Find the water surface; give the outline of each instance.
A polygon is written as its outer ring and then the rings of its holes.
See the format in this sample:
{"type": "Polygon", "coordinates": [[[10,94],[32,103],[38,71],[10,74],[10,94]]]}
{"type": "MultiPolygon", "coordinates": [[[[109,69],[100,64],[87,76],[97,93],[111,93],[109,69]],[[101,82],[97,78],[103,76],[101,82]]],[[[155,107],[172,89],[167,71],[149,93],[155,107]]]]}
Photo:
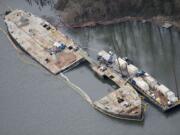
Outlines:
{"type": "MultiPolygon", "coordinates": [[[[58,80],[35,62],[25,55],[21,54],[26,63],[22,61],[16,51],[4,35],[0,32],[0,134],[5,135],[23,135],[27,134],[50,135],[48,134],[61,135],[90,135],[94,134],[103,135],[109,134],[114,135],[131,135],[129,134],[138,135],[155,135],[159,134],[168,135],[177,135],[180,131],[179,127],[180,115],[180,110],[178,109],[174,112],[166,114],[162,113],[150,104],[146,113],[146,117],[144,123],[139,123],[113,119],[105,116],[90,107],[84,100],[62,81],[58,80]]],[[[177,92],[174,79],[175,78],[174,74],[175,72],[177,80],[179,80],[180,74],[179,70],[180,66],[180,55],[178,51],[180,50],[180,35],[176,31],[159,28],[150,24],[144,24],[136,22],[128,23],[118,24],[120,25],[103,26],[92,28],[75,29],[59,28],[63,31],[88,51],[93,58],[96,58],[96,53],[102,49],[114,51],[113,45],[116,46],[115,52],[122,57],[127,56],[134,61],[137,66],[153,75],[155,77],[161,82],[165,84],[175,92],[177,92]]],[[[85,64],[65,74],[73,81],[81,87],[94,99],[98,99],[108,93],[112,87],[111,85],[99,80],[85,64]]],[[[44,1],[44,3],[30,0],[0,0],[0,12],[3,12],[8,9],[8,5],[12,8],[17,8],[29,11],[39,16],[47,18],[51,23],[56,24],[58,12],[53,9],[53,3],[44,1]]],[[[0,26],[6,29],[4,22],[1,17],[0,22],[0,26]]],[[[179,81],[176,82],[179,86],[179,81]]]]}

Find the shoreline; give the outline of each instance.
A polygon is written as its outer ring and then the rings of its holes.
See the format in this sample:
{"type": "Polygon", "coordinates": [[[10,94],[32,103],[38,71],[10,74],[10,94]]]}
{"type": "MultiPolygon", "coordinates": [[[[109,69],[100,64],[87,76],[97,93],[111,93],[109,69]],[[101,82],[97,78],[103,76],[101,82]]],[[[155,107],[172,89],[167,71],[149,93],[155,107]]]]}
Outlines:
{"type": "Polygon", "coordinates": [[[172,28],[173,28],[177,31],[180,32],[180,19],[174,19],[174,17],[168,16],[169,17],[165,16],[161,16],[149,17],[150,18],[144,17],[135,17],[127,16],[125,17],[117,18],[110,20],[98,20],[88,21],[83,23],[73,24],[69,24],[65,23],[62,21],[64,26],[72,28],[79,28],[90,27],[94,27],[100,25],[105,25],[103,26],[115,24],[122,23],[130,21],[139,21],[143,23],[151,23],[160,27],[167,28],[167,29],[172,28]]]}

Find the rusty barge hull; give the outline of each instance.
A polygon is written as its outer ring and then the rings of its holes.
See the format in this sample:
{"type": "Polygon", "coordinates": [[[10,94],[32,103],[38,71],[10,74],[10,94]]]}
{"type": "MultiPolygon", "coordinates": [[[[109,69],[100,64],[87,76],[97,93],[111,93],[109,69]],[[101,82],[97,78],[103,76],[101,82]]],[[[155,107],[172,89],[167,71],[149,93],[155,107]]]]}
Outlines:
{"type": "Polygon", "coordinates": [[[60,32],[56,30],[56,28],[49,24],[49,23],[42,19],[37,17],[30,13],[26,14],[25,12],[18,12],[18,10],[15,10],[14,12],[7,16],[5,18],[6,25],[8,26],[8,31],[12,38],[17,42],[20,47],[34,59],[47,69],[49,71],[54,74],[58,74],[58,73],[63,71],[75,64],[78,63],[83,60],[83,57],[76,52],[72,51],[69,47],[75,47],[75,45],[73,41],[64,35],[60,32]],[[50,54],[47,50],[53,47],[53,43],[56,42],[60,42],[67,45],[67,48],[60,54],[56,56],[55,60],[54,61],[52,57],[50,54]]]}
{"type": "Polygon", "coordinates": [[[103,113],[109,116],[116,118],[129,120],[136,121],[143,121],[144,119],[145,105],[141,100],[137,100],[139,97],[138,93],[134,94],[133,100],[132,98],[129,94],[128,96],[129,92],[133,89],[130,85],[126,85],[122,87],[104,97],[99,100],[94,102],[94,108],[103,113]],[[120,98],[121,96],[130,97],[124,101],[128,101],[132,103],[132,104],[134,104],[133,106],[125,108],[124,106],[124,109],[122,105],[121,107],[118,99],[117,101],[116,98],[120,98]],[[138,104],[140,103],[141,101],[141,107],[140,107],[137,105],[135,105],[137,103],[138,104]],[[123,113],[122,111],[123,109],[123,113]],[[132,102],[135,102],[133,103],[132,102]],[[135,106],[137,107],[134,107],[135,106]],[[119,113],[120,112],[122,113],[119,113]],[[130,113],[127,113],[128,112],[130,113]]]}
{"type": "Polygon", "coordinates": [[[64,35],[61,31],[59,31],[54,27],[46,21],[28,12],[16,9],[5,16],[5,22],[7,26],[8,31],[11,36],[26,53],[27,53],[50,72],[56,75],[61,72],[66,71],[71,68],[79,64],[80,62],[85,61],[89,62],[92,69],[96,74],[108,77],[112,81],[120,87],[106,96],[98,100],[93,102],[93,107],[99,111],[107,115],[121,119],[124,119],[142,121],[144,118],[144,105],[141,98],[133,87],[129,84],[125,85],[125,81],[119,75],[109,68],[105,71],[101,71],[99,63],[94,62],[94,60],[88,56],[88,54],[74,43],[73,40],[64,35]]]}
{"type": "Polygon", "coordinates": [[[141,115],[137,116],[121,115],[113,114],[108,112],[108,111],[101,108],[97,106],[94,106],[95,109],[99,111],[108,116],[119,119],[133,121],[137,121],[142,122],[143,121],[145,117],[144,116],[145,110],[143,108],[141,109],[142,113],[141,115]]]}
{"type": "Polygon", "coordinates": [[[11,32],[10,34],[8,30],[8,33],[10,37],[17,47],[23,51],[23,52],[29,56],[35,61],[43,67],[45,67],[43,68],[54,75],[57,75],[62,72],[63,72],[63,73],[68,71],[74,68],[80,64],[85,62],[86,60],[83,58],[80,59],[74,62],[68,66],[65,67],[56,72],[53,72],[44,65],[41,63],[27,51],[23,48],[22,47],[11,34],[11,32]]]}

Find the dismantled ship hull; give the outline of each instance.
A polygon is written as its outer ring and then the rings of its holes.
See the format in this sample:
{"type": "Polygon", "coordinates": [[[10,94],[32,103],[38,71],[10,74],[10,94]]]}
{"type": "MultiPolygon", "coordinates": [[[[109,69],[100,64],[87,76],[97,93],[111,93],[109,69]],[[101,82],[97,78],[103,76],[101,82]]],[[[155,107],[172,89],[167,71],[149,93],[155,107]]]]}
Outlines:
{"type": "Polygon", "coordinates": [[[94,103],[95,108],[101,112],[105,114],[116,118],[132,120],[137,120],[142,121],[144,118],[144,106],[142,106],[142,102],[137,92],[133,90],[133,89],[131,86],[125,85],[124,86],[113,92],[102,98],[94,103]],[[134,91],[133,93],[131,92],[134,91]]]}
{"type": "Polygon", "coordinates": [[[21,10],[14,10],[14,11],[5,16],[5,21],[7,25],[8,29],[9,32],[11,36],[20,46],[22,48],[37,61],[47,69],[54,74],[56,74],[70,67],[76,63],[80,62],[80,61],[84,58],[80,55],[75,51],[72,50],[76,48],[73,41],[66,36],[61,33],[62,32],[57,31],[55,27],[54,27],[44,20],[38,17],[37,17],[30,13],[25,12],[21,10]]]}
{"type": "MultiPolygon", "coordinates": [[[[93,102],[93,107],[102,112],[110,116],[122,119],[137,120],[143,120],[144,110],[143,104],[139,96],[133,87],[128,84],[127,86],[124,86],[124,82],[120,76],[111,70],[109,69],[105,71],[98,68],[99,66],[93,63],[93,61],[87,54],[87,53],[77,46],[75,45],[73,41],[63,34],[50,24],[46,21],[28,12],[25,12],[21,10],[14,10],[5,16],[5,21],[7,25],[9,33],[14,40],[19,44],[19,46],[33,58],[42,65],[49,71],[54,74],[57,74],[76,65],[83,60],[87,60],[90,64],[92,69],[98,74],[102,74],[108,77],[121,88],[111,93],[98,101],[93,102]]],[[[69,81],[68,79],[65,80],[69,81]]]]}

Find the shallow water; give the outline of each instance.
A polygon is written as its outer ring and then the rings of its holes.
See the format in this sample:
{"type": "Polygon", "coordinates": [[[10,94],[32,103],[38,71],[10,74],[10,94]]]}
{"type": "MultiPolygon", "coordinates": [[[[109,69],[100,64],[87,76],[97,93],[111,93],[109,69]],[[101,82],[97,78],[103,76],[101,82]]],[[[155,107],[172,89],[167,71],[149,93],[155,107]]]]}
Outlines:
{"type": "MultiPolygon", "coordinates": [[[[4,35],[0,32],[0,134],[13,135],[36,134],[40,135],[59,134],[67,135],[74,134],[90,135],[93,134],[103,135],[110,134],[115,135],[119,134],[126,135],[144,135],[142,134],[153,135],[159,134],[168,135],[177,135],[180,131],[179,127],[180,115],[180,109],[177,108],[175,111],[167,114],[160,112],[157,108],[150,104],[146,113],[146,117],[144,123],[139,123],[113,119],[105,116],[91,108],[84,100],[69,87],[66,84],[55,78],[43,68],[24,54],[20,54],[26,62],[21,61],[18,56],[16,51],[4,35]]],[[[180,74],[179,70],[180,66],[180,56],[179,52],[180,34],[172,30],[168,30],[156,27],[149,24],[135,23],[125,23],[117,25],[103,26],[92,28],[75,29],[59,28],[62,30],[88,51],[91,56],[95,58],[97,52],[103,49],[108,50],[114,50],[113,43],[116,47],[116,53],[122,57],[127,56],[134,61],[134,64],[151,74],[161,82],[165,84],[176,92],[175,86],[174,73],[176,73],[176,78],[179,80],[180,74]]],[[[98,99],[111,91],[112,86],[98,79],[86,65],[77,68],[65,74],[73,81],[81,87],[94,99],[98,99]]],[[[28,4],[28,0],[0,0],[0,13],[5,11],[9,7],[23,9],[31,12],[39,16],[48,18],[51,22],[55,24],[57,13],[53,8],[52,4],[43,4],[44,6],[39,5],[32,1],[28,4]]],[[[0,26],[6,29],[5,25],[1,17],[0,20],[0,26]]],[[[177,84],[180,85],[178,81],[177,84]]]]}

